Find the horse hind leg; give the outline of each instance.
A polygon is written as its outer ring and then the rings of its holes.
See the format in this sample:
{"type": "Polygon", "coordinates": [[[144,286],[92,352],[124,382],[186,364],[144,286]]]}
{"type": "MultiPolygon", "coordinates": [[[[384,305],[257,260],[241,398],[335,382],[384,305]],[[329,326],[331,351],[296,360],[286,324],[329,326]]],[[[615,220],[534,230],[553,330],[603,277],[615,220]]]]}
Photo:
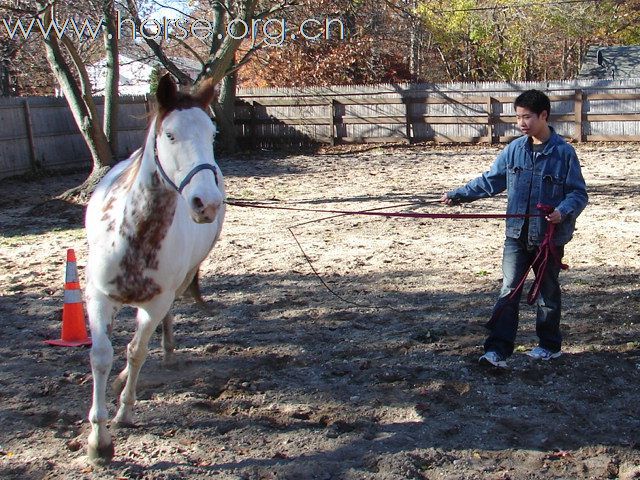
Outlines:
{"type": "Polygon", "coordinates": [[[200,288],[199,279],[199,271],[197,268],[194,273],[192,279],[186,288],[185,293],[188,293],[193,299],[195,303],[197,308],[204,313],[208,315],[214,315],[221,306],[220,302],[208,302],[203,299],[200,288]]]}
{"type": "Polygon", "coordinates": [[[133,338],[127,347],[127,365],[114,383],[117,388],[119,382],[125,383],[120,394],[119,408],[113,422],[119,426],[133,426],[133,407],[136,401],[136,387],[140,371],[146,359],[148,351],[148,343],[160,320],[168,311],[172,299],[161,299],[151,307],[139,308],[137,318],[138,326],[133,338]]]}
{"type": "Polygon", "coordinates": [[[107,426],[108,414],[106,403],[106,386],[113,361],[113,348],[109,337],[112,324],[118,305],[106,296],[94,289],[88,284],[87,289],[87,311],[89,319],[92,341],[90,356],[93,380],[93,393],[92,404],[89,414],[89,420],[91,424],[91,431],[88,438],[88,457],[94,464],[105,465],[111,462],[114,454],[114,446],[107,426]]]}
{"type": "Polygon", "coordinates": [[[174,351],[175,349],[175,339],[173,329],[173,316],[169,313],[167,313],[162,320],[162,346],[164,354],[163,361],[163,365],[166,367],[174,367],[177,363],[174,351]]]}

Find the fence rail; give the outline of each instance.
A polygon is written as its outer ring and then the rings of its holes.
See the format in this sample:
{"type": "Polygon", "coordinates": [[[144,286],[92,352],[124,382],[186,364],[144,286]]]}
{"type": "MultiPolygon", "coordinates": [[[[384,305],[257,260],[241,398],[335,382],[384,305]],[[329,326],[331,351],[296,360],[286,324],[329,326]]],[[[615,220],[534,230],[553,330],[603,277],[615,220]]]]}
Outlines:
{"type": "MultiPolygon", "coordinates": [[[[640,141],[640,79],[623,81],[578,81],[516,84],[500,83],[434,85],[383,85],[293,89],[241,89],[238,93],[235,123],[240,141],[251,146],[300,145],[322,142],[331,144],[361,142],[415,142],[434,140],[439,142],[490,143],[506,142],[520,134],[515,125],[515,114],[512,104],[515,96],[525,89],[536,88],[545,91],[552,101],[551,123],[561,135],[576,141],[640,141]]],[[[64,98],[0,98],[0,178],[23,174],[40,168],[51,170],[87,167],[90,163],[90,156],[64,98]]],[[[118,128],[119,156],[126,157],[143,143],[151,100],[145,96],[122,97],[118,128]]],[[[102,99],[95,100],[101,112],[102,99]]]]}

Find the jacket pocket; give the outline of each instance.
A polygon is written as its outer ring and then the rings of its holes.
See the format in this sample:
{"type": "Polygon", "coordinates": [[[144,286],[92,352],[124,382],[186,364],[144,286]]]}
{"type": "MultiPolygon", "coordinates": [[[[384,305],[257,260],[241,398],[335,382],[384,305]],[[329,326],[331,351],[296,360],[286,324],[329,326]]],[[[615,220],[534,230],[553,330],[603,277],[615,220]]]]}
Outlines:
{"type": "Polygon", "coordinates": [[[508,167],[507,182],[507,187],[508,191],[512,191],[517,184],[520,175],[523,169],[520,166],[508,167]]]}
{"type": "Polygon", "coordinates": [[[548,174],[543,176],[543,189],[545,198],[553,200],[558,200],[563,198],[564,192],[564,182],[562,178],[552,175],[548,174]]]}

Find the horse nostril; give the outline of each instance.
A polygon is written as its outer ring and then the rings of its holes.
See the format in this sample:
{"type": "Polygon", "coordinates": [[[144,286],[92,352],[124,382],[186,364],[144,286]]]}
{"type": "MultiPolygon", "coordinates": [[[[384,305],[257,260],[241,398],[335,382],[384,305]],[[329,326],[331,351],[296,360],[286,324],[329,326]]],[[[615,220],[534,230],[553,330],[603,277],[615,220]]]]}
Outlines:
{"type": "Polygon", "coordinates": [[[203,209],[204,205],[204,204],[200,198],[198,197],[194,197],[192,201],[193,206],[195,211],[200,211],[203,209]]]}

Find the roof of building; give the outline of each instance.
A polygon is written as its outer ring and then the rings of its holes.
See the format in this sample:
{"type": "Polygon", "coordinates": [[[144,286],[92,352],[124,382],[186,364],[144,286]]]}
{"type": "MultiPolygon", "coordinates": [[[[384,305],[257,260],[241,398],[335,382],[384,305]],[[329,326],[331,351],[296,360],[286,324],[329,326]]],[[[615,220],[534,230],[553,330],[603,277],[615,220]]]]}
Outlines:
{"type": "Polygon", "coordinates": [[[583,63],[577,78],[582,79],[596,79],[611,80],[635,78],[640,78],[640,45],[633,46],[609,46],[605,47],[591,46],[584,58],[583,63]]]}

